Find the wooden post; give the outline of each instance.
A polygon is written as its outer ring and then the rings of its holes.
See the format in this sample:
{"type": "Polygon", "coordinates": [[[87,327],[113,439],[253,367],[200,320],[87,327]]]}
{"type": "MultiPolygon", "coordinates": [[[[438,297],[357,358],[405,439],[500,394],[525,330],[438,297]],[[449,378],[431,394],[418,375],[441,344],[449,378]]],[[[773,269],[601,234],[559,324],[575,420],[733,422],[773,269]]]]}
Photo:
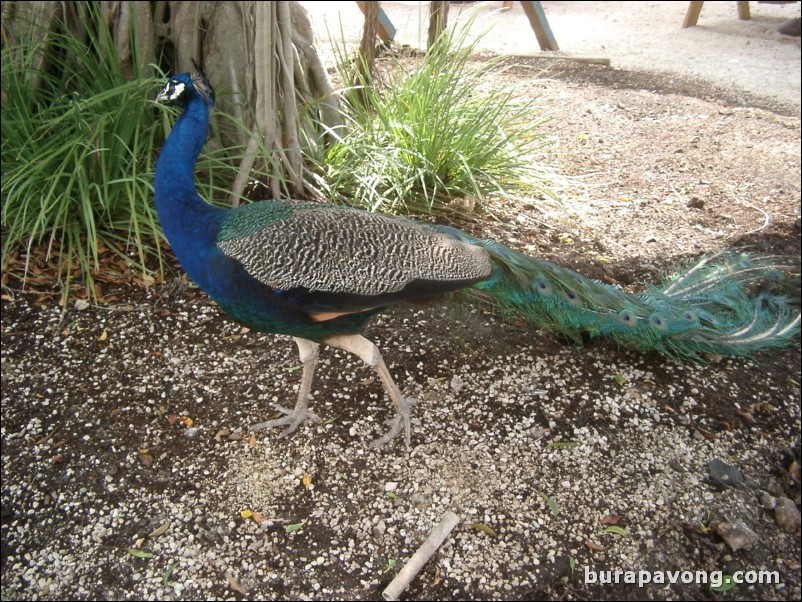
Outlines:
{"type": "Polygon", "coordinates": [[[541,50],[559,51],[559,47],[550,27],[540,1],[522,1],[521,4],[539,43],[541,50]]]}
{"type": "Polygon", "coordinates": [[[446,27],[449,7],[448,1],[432,1],[429,3],[430,13],[430,18],[428,34],[427,49],[431,49],[446,27]]]}
{"type": "Polygon", "coordinates": [[[355,66],[355,74],[353,85],[357,88],[356,92],[364,102],[367,96],[364,89],[359,86],[368,86],[372,85],[376,52],[376,38],[379,21],[380,2],[365,2],[364,13],[364,28],[357,59],[358,63],[355,66]]]}

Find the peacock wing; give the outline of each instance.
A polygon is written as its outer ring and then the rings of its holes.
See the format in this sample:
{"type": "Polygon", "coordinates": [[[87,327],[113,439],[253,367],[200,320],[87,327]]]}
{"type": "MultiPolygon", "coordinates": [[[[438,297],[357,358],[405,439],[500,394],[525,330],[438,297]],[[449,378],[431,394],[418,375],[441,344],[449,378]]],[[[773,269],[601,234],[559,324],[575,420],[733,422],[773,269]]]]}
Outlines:
{"type": "Polygon", "coordinates": [[[449,292],[471,285],[488,277],[491,271],[489,254],[480,246],[465,243],[448,234],[410,220],[390,217],[349,208],[323,205],[286,205],[272,200],[244,206],[229,213],[217,237],[217,246],[229,257],[238,261],[250,275],[271,288],[304,300],[318,310],[361,309],[449,292]]]}

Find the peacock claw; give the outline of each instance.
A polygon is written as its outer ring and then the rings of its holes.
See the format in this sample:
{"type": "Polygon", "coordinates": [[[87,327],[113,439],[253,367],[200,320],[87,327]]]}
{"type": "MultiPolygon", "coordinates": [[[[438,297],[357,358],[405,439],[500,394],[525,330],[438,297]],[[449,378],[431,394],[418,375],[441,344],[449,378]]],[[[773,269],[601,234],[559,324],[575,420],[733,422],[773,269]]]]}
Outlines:
{"type": "Polygon", "coordinates": [[[254,432],[266,429],[287,426],[285,430],[280,433],[279,437],[285,437],[291,434],[302,424],[307,421],[313,422],[320,422],[320,418],[315,414],[306,408],[300,410],[296,409],[290,409],[279,406],[275,408],[285,415],[284,417],[271,420],[253,425],[249,428],[249,432],[254,432]]]}
{"type": "Polygon", "coordinates": [[[407,449],[411,446],[411,415],[410,408],[417,403],[417,399],[413,398],[401,398],[401,403],[396,405],[397,415],[387,420],[386,424],[390,426],[390,430],[384,435],[376,439],[369,444],[369,448],[375,449],[384,445],[398,436],[403,428],[404,432],[404,438],[407,449]]]}

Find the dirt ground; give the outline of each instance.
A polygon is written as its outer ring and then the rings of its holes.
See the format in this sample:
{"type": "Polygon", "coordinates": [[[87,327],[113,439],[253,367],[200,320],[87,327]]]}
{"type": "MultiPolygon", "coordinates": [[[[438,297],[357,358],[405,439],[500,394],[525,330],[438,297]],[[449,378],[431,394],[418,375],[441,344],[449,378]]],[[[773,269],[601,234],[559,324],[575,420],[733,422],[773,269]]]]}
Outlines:
{"type": "MultiPolygon", "coordinates": [[[[667,85],[675,78],[711,84],[741,102],[743,96],[752,104],[768,100],[798,114],[800,103],[800,46],[798,37],[783,36],[776,30],[784,21],[800,15],[800,3],[794,2],[780,4],[750,2],[751,20],[738,20],[735,3],[729,2],[708,2],[703,7],[697,26],[681,29],[688,2],[645,1],[637,2],[548,1],[541,4],[560,51],[542,52],[519,2],[514,2],[511,11],[501,11],[503,2],[450,2],[449,23],[465,22],[468,17],[474,19],[469,31],[480,49],[496,53],[519,56],[539,56],[560,66],[562,59],[579,57],[610,60],[611,69],[662,74],[667,85]]],[[[329,36],[344,36],[348,45],[358,45],[361,34],[361,14],[353,1],[301,2],[309,11],[323,54],[327,53],[329,36]]],[[[426,2],[382,2],[383,9],[396,30],[395,43],[419,49],[425,48],[428,11],[426,2]]]]}
{"type": "MultiPolygon", "coordinates": [[[[383,428],[390,406],[369,370],[341,352],[324,351],[311,405],[323,420],[284,440],[271,431],[249,438],[246,427],[294,400],[299,377],[295,347],[282,337],[242,332],[171,266],[165,284],[145,290],[131,285],[104,285],[105,305],[73,304],[63,316],[54,295],[23,291],[11,281],[2,298],[2,599],[380,599],[382,591],[448,509],[460,515],[460,524],[403,595],[403,599],[800,599],[799,524],[800,354],[799,345],[745,359],[710,358],[708,363],[686,364],[616,348],[600,340],[581,347],[502,319],[485,307],[420,306],[391,309],[375,321],[365,335],[378,343],[402,389],[420,400],[414,410],[412,447],[397,441],[375,451],[366,446],[383,428]],[[776,572],[777,584],[740,584],[721,594],[699,579],[738,571],[776,572]],[[721,538],[726,523],[748,527],[742,548],[721,538]],[[710,474],[717,461],[736,468],[735,483],[724,485],[710,474]],[[625,576],[648,570],[666,583],[628,584],[625,576]],[[792,507],[778,525],[777,501],[788,498],[792,507]]],[[[529,57],[519,59],[497,82],[516,85],[522,95],[537,96],[549,117],[541,160],[563,176],[560,203],[523,195],[514,203],[497,201],[494,219],[457,224],[528,253],[633,291],[703,254],[739,249],[800,257],[800,122],[798,106],[771,95],[659,70],[631,70],[529,57]]]]}

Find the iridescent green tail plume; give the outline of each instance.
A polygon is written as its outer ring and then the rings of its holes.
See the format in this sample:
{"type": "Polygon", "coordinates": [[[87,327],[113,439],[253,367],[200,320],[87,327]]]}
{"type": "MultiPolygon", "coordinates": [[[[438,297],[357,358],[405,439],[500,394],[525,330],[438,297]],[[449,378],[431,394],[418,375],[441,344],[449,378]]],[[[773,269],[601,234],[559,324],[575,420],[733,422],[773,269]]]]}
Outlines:
{"type": "Polygon", "coordinates": [[[492,241],[479,241],[461,232],[447,229],[463,241],[484,246],[491,255],[495,266],[492,277],[474,285],[472,291],[479,296],[491,298],[502,307],[516,312],[537,326],[576,339],[586,336],[611,338],[623,346],[644,351],[654,350],[672,357],[697,358],[702,354],[747,355],[765,348],[784,346],[799,336],[800,326],[798,265],[788,258],[767,255],[723,254],[704,258],[690,268],[639,294],[631,295],[616,287],[586,278],[566,268],[519,253],[492,241]]]}

